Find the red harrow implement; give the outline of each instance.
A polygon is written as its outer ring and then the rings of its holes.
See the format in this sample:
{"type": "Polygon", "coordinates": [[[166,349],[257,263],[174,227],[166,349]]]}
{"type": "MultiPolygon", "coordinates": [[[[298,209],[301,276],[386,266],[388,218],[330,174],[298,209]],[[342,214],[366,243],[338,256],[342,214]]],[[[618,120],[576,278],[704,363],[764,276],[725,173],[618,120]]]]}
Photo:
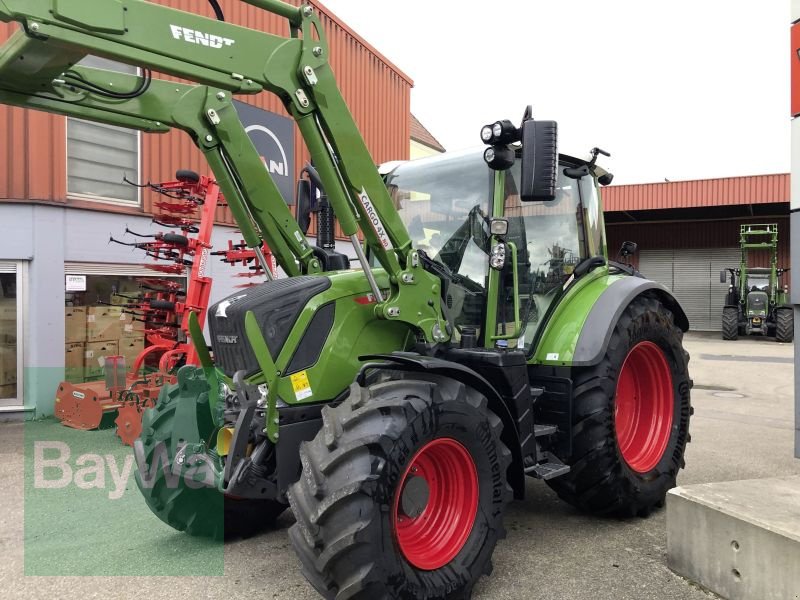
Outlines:
{"type": "MultiPolygon", "coordinates": [[[[156,203],[161,212],[153,218],[155,224],[180,230],[146,235],[136,233],[126,228],[126,232],[145,241],[125,242],[111,238],[110,242],[126,245],[142,250],[154,260],[145,267],[168,276],[183,276],[189,268],[188,285],[165,277],[142,278],[139,282],[141,291],[137,296],[118,295],[124,299],[123,312],[132,315],[133,321],[143,325],[142,331],[147,343],[128,370],[123,356],[110,356],[105,359],[105,380],[80,383],[61,382],[56,393],[56,417],[66,426],[87,430],[95,429],[115,423],[118,435],[125,445],[131,445],[141,432],[141,417],[144,410],[156,403],[161,386],[175,381],[175,370],[185,364],[198,365],[197,355],[188,338],[188,321],[190,312],[196,312],[201,326],[205,321],[212,281],[207,274],[209,254],[222,255],[224,263],[248,265],[248,276],[264,275],[263,269],[255,261],[256,253],[229,242],[229,249],[211,253],[211,238],[216,208],[225,204],[218,186],[213,179],[188,171],[178,171],[176,181],[146,186],[166,198],[156,203]],[[199,222],[193,218],[200,211],[199,222]]],[[[264,254],[269,261],[271,255],[265,247],[264,254]]]]}

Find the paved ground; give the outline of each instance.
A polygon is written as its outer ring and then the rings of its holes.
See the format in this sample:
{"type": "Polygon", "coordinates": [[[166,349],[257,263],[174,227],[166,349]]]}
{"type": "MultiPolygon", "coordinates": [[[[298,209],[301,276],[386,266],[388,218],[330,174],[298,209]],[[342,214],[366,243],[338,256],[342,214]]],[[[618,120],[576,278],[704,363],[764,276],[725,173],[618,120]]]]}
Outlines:
{"type": "MultiPolygon", "coordinates": [[[[111,453],[120,467],[127,452],[115,443],[112,431],[63,433],[63,428],[48,422],[32,425],[0,424],[0,587],[14,598],[249,597],[311,599],[317,597],[300,575],[285,533],[293,518],[285,513],[277,531],[227,544],[224,548],[197,543],[175,533],[151,516],[130,482],[119,500],[107,500],[114,483],[108,471],[104,489],[79,490],[73,486],[59,490],[33,489],[28,478],[27,502],[23,482],[23,445],[33,439],[64,439],[73,451],[72,462],[83,452],[111,453]],[[93,577],[89,574],[192,574],[174,577],[93,577]],[[35,577],[54,573],[86,573],[81,577],[35,577]],[[41,501],[45,494],[53,494],[50,504],[41,501]],[[202,578],[200,573],[221,574],[202,578]]],[[[670,572],[666,566],[665,511],[660,511],[649,518],[626,521],[587,518],[559,501],[542,482],[528,482],[529,500],[512,505],[506,520],[509,535],[495,553],[493,577],[480,581],[475,599],[578,600],[708,599],[713,597],[670,572]]],[[[725,343],[709,336],[691,335],[685,344],[692,355],[691,373],[694,380],[692,438],[680,484],[800,474],[800,461],[792,458],[793,411],[792,347],[757,338],[725,343]]]]}

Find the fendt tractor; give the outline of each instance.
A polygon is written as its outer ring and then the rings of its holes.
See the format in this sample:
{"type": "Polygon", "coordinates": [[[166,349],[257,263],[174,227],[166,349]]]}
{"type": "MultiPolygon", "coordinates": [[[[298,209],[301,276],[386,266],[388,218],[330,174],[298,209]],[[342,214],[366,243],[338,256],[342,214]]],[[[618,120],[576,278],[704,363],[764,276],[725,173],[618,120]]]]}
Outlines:
{"type": "Polygon", "coordinates": [[[720,283],[729,283],[722,315],[722,336],[724,340],[737,340],[739,335],[774,335],[777,342],[793,342],[794,326],[794,312],[788,297],[788,285],[781,286],[780,279],[788,269],[778,267],[778,224],[748,224],[740,226],[740,244],[741,258],[739,267],[725,269],[720,272],[720,283]],[[749,251],[767,251],[769,255],[769,267],[753,267],[749,265],[750,260],[749,251]]]}
{"type": "MultiPolygon", "coordinates": [[[[488,574],[509,501],[526,497],[526,476],[543,480],[571,505],[598,515],[645,516],[662,505],[682,466],[690,416],[690,381],[682,338],[689,325],[683,310],[667,289],[640,276],[628,263],[608,261],[599,188],[613,177],[597,164],[598,148],[586,160],[558,153],[556,122],[535,120],[528,109],[520,126],[503,119],[479,131],[486,149],[376,168],[335,82],[326,38],[314,7],[267,0],[245,1],[288,20],[288,39],[229,24],[215,0],[216,20],[137,0],[0,0],[0,20],[20,22],[21,28],[0,51],[0,102],[157,133],[175,128],[187,132],[207,158],[247,244],[258,254],[266,241],[286,276],[239,292],[209,308],[210,351],[195,317],[189,327],[202,367],[182,367],[176,385],[163,389],[158,404],[144,414],[142,437],[136,442],[137,480],[149,508],[169,526],[200,536],[247,533],[269,524],[290,505],[297,521],[288,532],[307,579],[326,598],[466,598],[481,575],[488,574]],[[296,122],[312,157],[314,177],[353,247],[355,265],[333,249],[313,247],[284,202],[238,118],[232,95],[275,93],[296,122]],[[79,64],[89,53],[141,67],[139,76],[100,70],[79,64]],[[193,82],[162,81],[151,76],[151,69],[193,82]]],[[[304,179],[297,202],[318,196],[304,179]]]]}

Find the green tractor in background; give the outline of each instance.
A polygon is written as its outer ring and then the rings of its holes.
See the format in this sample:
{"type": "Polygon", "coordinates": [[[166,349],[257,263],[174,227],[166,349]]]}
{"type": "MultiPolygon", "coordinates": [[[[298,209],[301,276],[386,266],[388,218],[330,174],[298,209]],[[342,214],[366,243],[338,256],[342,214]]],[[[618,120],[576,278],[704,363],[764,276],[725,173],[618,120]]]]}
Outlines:
{"type": "MultiPolygon", "coordinates": [[[[535,120],[528,108],[519,127],[504,119],[485,126],[479,133],[485,149],[376,168],[336,84],[324,30],[314,7],[267,0],[245,1],[288,20],[289,38],[231,25],[215,0],[215,20],[141,1],[0,0],[0,21],[19,21],[21,28],[0,51],[0,102],[155,133],[178,129],[187,133],[206,157],[246,243],[263,263],[260,247],[267,242],[284,276],[234,294],[209,309],[210,350],[194,313],[189,331],[203,367],[185,366],[143,417],[142,437],[135,442],[136,479],[149,509],[168,526],[200,537],[252,532],[271,523],[290,505],[297,521],[288,533],[308,581],[326,598],[468,598],[479,577],[490,572],[495,545],[505,536],[503,517],[510,500],[525,498],[528,477],[542,480],[570,505],[597,515],[645,516],[662,505],[683,464],[691,410],[688,356],[681,342],[689,323],[677,300],[662,286],[641,276],[629,263],[609,261],[600,191],[613,177],[597,164],[598,148],[586,159],[558,153],[556,122],[535,120]],[[291,213],[239,120],[232,95],[275,93],[296,122],[313,160],[308,172],[325,197],[350,243],[357,267],[333,248],[316,248],[291,213]],[[140,75],[104,71],[79,64],[88,53],[143,67],[140,75]],[[155,79],[150,70],[193,81],[188,83],[155,79]]],[[[318,194],[300,185],[299,206],[318,194]]],[[[627,241],[620,254],[625,260],[636,246],[627,241]]]]}
{"type": "Polygon", "coordinates": [[[794,326],[793,309],[789,302],[789,295],[788,285],[780,285],[780,278],[788,269],[777,267],[778,245],[778,224],[748,224],[740,226],[740,238],[741,260],[739,267],[726,269],[720,272],[720,283],[730,283],[726,297],[722,315],[722,336],[724,340],[736,340],[739,335],[774,335],[777,342],[789,343],[793,341],[794,326]],[[750,250],[767,250],[770,254],[770,267],[761,268],[748,266],[748,254],[750,250]]]}

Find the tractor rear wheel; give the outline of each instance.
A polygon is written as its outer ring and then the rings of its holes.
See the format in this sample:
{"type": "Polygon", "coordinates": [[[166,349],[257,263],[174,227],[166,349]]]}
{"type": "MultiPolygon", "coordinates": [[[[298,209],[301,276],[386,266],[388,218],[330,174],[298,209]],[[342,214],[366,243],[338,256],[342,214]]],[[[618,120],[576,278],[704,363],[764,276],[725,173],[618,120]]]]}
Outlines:
{"type": "Polygon", "coordinates": [[[510,450],[500,441],[501,420],[487,408],[487,398],[456,380],[436,375],[383,370],[367,388],[353,383],[348,396],[339,406],[323,408],[323,426],[314,440],[301,445],[302,476],[287,493],[297,522],[290,530],[290,540],[300,559],[304,575],[322,596],[329,599],[418,598],[468,598],[478,577],[491,572],[491,557],[497,542],[506,535],[502,523],[504,508],[513,495],[505,474],[511,462],[510,450]]]}
{"type": "Polygon", "coordinates": [[[776,310],[776,341],[784,343],[789,343],[793,341],[793,332],[794,328],[793,321],[793,309],[789,308],[780,308],[776,310]]]}
{"type": "Polygon", "coordinates": [[[739,329],[738,323],[739,311],[737,307],[724,307],[722,315],[722,336],[723,340],[737,340],[739,329]]]}
{"type": "Polygon", "coordinates": [[[573,374],[572,457],[567,461],[572,470],[564,476],[546,481],[563,500],[582,510],[595,514],[625,516],[647,516],[654,508],[662,506],[667,491],[675,485],[678,472],[685,465],[683,457],[689,434],[691,380],[688,374],[688,355],[682,347],[682,331],[675,325],[673,313],[654,297],[638,297],[627,307],[616,325],[603,360],[595,366],[574,369],[573,374]]]}
{"type": "Polygon", "coordinates": [[[175,414],[178,404],[183,401],[194,402],[197,398],[181,396],[181,384],[162,387],[156,407],[145,410],[142,420],[142,438],[136,441],[137,451],[144,459],[135,472],[136,482],[149,508],[158,518],[171,527],[197,537],[222,538],[248,536],[274,525],[277,518],[288,506],[283,503],[271,500],[236,499],[225,496],[215,489],[205,487],[189,488],[181,478],[172,475],[171,470],[174,457],[175,414]]]}

